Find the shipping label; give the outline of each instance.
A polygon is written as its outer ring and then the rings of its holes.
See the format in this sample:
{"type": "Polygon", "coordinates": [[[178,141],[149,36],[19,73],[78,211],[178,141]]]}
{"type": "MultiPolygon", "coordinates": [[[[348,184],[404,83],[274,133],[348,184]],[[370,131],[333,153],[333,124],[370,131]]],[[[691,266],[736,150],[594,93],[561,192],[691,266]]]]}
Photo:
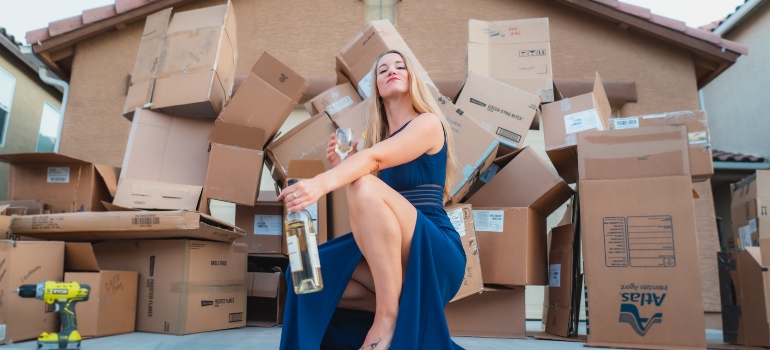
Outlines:
{"type": "Polygon", "coordinates": [[[748,224],[744,226],[739,228],[739,236],[741,243],[743,247],[751,246],[755,246],[753,243],[752,234],[757,231],[756,219],[751,219],[748,224]]]}
{"type": "Polygon", "coordinates": [[[605,266],[610,267],[675,267],[676,263],[672,220],[671,216],[662,215],[660,216],[612,217],[603,218],[603,227],[605,250],[605,266]]]}
{"type": "Polygon", "coordinates": [[[613,118],[612,120],[615,129],[620,129],[639,128],[639,126],[638,117],[630,117],[626,118],[613,118]]]}
{"type": "Polygon", "coordinates": [[[700,131],[692,132],[688,133],[688,144],[693,145],[700,144],[704,144],[708,143],[708,139],[707,132],[704,130],[700,131]]]}
{"type": "Polygon", "coordinates": [[[573,134],[582,131],[594,129],[603,130],[597,110],[595,109],[588,110],[566,115],[564,117],[566,134],[573,134]]]}
{"type": "Polygon", "coordinates": [[[503,232],[504,222],[504,210],[473,210],[474,227],[476,231],[491,232],[503,232]]]}
{"type": "Polygon", "coordinates": [[[549,282],[548,286],[551,287],[560,287],[561,271],[561,264],[550,264],[549,267],[549,282]]]}
{"type": "Polygon", "coordinates": [[[70,183],[70,167],[48,167],[47,172],[47,183],[70,183]]]}
{"type": "Polygon", "coordinates": [[[254,235],[281,235],[282,233],[283,224],[281,215],[255,215],[254,220],[254,235]]]}
{"type": "Polygon", "coordinates": [[[326,109],[330,115],[336,114],[336,113],[353,104],[353,100],[349,96],[345,96],[345,97],[341,99],[326,106],[326,109]]]}
{"type": "Polygon", "coordinates": [[[462,208],[458,208],[447,212],[447,216],[448,216],[453,226],[458,233],[461,237],[466,235],[465,224],[463,217],[463,212],[462,208]]]}

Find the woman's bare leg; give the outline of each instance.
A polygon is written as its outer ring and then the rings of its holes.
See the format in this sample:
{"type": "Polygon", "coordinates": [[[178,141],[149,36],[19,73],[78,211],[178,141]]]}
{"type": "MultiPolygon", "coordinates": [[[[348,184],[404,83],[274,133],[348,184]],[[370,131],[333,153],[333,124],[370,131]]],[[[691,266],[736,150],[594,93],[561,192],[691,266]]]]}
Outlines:
{"type": "Polygon", "coordinates": [[[417,217],[416,209],[403,197],[376,177],[368,175],[357,180],[348,187],[348,204],[353,235],[370,269],[374,284],[376,302],[374,324],[367,335],[363,349],[384,349],[390,345],[395,329],[403,280],[417,217]]]}
{"type": "Polygon", "coordinates": [[[362,258],[354,271],[338,305],[341,308],[351,309],[365,311],[374,313],[376,310],[375,290],[373,277],[366,261],[362,258]]]}

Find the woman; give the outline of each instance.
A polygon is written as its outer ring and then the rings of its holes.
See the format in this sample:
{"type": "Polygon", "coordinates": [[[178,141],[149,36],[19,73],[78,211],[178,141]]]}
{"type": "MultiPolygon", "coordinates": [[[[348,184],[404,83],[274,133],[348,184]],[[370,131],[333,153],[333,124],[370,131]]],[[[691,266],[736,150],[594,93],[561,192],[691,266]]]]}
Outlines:
{"type": "Polygon", "coordinates": [[[460,239],[443,209],[454,162],[451,130],[422,79],[412,68],[407,58],[397,51],[388,51],[377,59],[374,68],[376,82],[372,88],[366,137],[366,148],[341,161],[334,152],[335,140],[333,135],[327,153],[332,169],[313,178],[285,188],[278,200],[284,200],[288,211],[294,211],[307,207],[329,192],[346,185],[352,232],[321,245],[319,251],[324,281],[324,291],[297,296],[289,287],[285,310],[281,349],[459,349],[450,338],[443,309],[460,287],[466,262],[460,239]]]}

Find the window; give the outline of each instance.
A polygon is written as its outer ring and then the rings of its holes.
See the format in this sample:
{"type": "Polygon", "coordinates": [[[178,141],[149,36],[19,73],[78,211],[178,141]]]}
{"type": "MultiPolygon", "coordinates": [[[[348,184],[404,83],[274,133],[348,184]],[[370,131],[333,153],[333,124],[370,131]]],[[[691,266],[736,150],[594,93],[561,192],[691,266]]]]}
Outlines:
{"type": "Polygon", "coordinates": [[[371,21],[385,19],[389,19],[392,24],[396,25],[396,4],[399,0],[365,0],[365,22],[367,23],[371,21]]]}
{"type": "Polygon", "coordinates": [[[11,107],[13,98],[16,80],[15,77],[0,67],[0,148],[5,145],[6,134],[11,111],[11,107]]]}
{"type": "Polygon", "coordinates": [[[40,125],[40,129],[37,142],[36,152],[56,152],[55,148],[59,131],[61,116],[59,111],[46,101],[44,103],[42,116],[40,125]]]}

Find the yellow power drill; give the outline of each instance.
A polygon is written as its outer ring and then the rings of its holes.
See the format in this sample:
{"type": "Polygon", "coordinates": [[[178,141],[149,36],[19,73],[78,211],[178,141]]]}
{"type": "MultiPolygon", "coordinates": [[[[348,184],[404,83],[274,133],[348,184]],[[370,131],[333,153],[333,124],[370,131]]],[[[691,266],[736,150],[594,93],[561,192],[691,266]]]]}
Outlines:
{"type": "Polygon", "coordinates": [[[80,349],[81,341],[81,337],[77,329],[77,324],[75,312],[75,303],[88,300],[91,288],[89,285],[79,284],[76,282],[64,282],[48,281],[43,283],[23,285],[18,289],[11,291],[24,298],[35,298],[43,300],[48,304],[54,304],[56,312],[61,312],[62,331],[58,333],[49,333],[43,332],[38,339],[38,349],[80,349]]]}

